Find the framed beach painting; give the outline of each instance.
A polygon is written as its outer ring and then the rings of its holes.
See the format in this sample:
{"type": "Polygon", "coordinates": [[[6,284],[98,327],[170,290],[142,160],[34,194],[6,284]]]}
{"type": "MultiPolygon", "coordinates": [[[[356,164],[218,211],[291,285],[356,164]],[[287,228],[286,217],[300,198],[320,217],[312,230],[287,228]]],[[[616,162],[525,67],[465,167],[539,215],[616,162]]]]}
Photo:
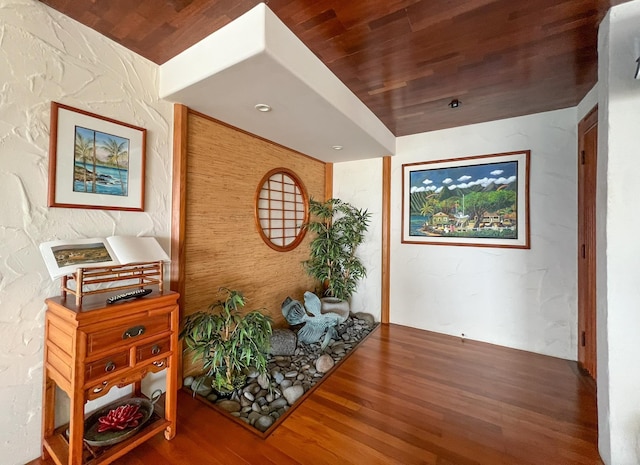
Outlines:
{"type": "Polygon", "coordinates": [[[144,211],[145,171],[146,129],[135,126],[64,105],[53,101],[51,107],[51,126],[49,172],[48,206],[57,207],[112,210],[144,211]]]}
{"type": "Polygon", "coordinates": [[[530,150],[477,156],[463,158],[406,164],[402,165],[403,181],[402,243],[489,247],[530,248],[529,213],[529,168],[530,150]]]}

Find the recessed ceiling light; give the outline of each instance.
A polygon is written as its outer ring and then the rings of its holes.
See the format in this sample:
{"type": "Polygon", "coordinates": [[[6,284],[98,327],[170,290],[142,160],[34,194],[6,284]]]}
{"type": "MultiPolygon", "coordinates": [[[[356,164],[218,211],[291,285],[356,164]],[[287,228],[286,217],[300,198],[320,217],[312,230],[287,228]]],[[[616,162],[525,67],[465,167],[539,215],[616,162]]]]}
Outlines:
{"type": "Polygon", "coordinates": [[[271,106],[270,106],[266,104],[257,104],[256,106],[255,104],[255,109],[261,112],[268,112],[272,110],[271,106]]]}
{"type": "Polygon", "coordinates": [[[343,146],[339,145],[335,145],[331,147],[333,149],[337,151],[342,150],[343,148],[343,146]]]}

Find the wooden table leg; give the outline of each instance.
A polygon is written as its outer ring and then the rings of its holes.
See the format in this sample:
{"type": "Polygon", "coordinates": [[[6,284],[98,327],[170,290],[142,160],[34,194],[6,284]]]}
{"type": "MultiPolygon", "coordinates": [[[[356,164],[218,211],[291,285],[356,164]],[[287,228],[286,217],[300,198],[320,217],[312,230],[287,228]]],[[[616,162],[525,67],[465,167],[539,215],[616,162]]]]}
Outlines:
{"type": "MultiPolygon", "coordinates": [[[[43,440],[52,436],[55,428],[55,384],[49,377],[47,369],[45,365],[43,377],[43,401],[42,424],[42,436],[43,440]]],[[[42,450],[42,459],[45,460],[49,458],[48,450],[45,448],[43,443],[42,450]]]]}
{"type": "Polygon", "coordinates": [[[177,390],[178,378],[176,368],[176,357],[175,353],[168,357],[168,366],[166,370],[166,382],[165,405],[165,418],[172,423],[165,429],[164,437],[168,440],[174,439],[176,432],[177,408],[177,390]]]}
{"type": "Polygon", "coordinates": [[[80,394],[70,397],[70,413],[69,436],[69,465],[82,465],[83,440],[84,432],[84,396],[80,394]]]}

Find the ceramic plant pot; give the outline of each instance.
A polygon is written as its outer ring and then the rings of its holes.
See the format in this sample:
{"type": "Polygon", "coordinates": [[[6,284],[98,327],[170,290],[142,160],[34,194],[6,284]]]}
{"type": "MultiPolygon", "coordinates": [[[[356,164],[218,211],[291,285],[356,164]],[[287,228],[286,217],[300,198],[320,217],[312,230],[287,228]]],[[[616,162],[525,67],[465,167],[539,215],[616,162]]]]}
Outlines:
{"type": "Polygon", "coordinates": [[[335,313],[341,316],[341,323],[345,321],[348,317],[350,312],[350,306],[348,301],[343,300],[333,297],[325,297],[321,299],[321,313],[335,313]]]}

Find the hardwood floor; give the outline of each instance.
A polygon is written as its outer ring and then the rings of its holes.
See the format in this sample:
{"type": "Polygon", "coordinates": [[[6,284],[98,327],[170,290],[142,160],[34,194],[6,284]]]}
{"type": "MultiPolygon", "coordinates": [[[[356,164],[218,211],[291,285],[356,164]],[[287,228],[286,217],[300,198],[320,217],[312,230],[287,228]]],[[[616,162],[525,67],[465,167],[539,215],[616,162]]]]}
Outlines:
{"type": "MultiPolygon", "coordinates": [[[[266,439],[261,438],[183,392],[178,399],[178,433],[174,440],[166,442],[160,434],[114,463],[120,465],[204,464],[212,465],[254,464],[258,465],[331,464],[535,465],[602,464],[597,451],[597,415],[594,389],[578,371],[573,362],[389,324],[379,328],[266,439]]],[[[50,463],[37,460],[31,464],[50,463]]]]}

